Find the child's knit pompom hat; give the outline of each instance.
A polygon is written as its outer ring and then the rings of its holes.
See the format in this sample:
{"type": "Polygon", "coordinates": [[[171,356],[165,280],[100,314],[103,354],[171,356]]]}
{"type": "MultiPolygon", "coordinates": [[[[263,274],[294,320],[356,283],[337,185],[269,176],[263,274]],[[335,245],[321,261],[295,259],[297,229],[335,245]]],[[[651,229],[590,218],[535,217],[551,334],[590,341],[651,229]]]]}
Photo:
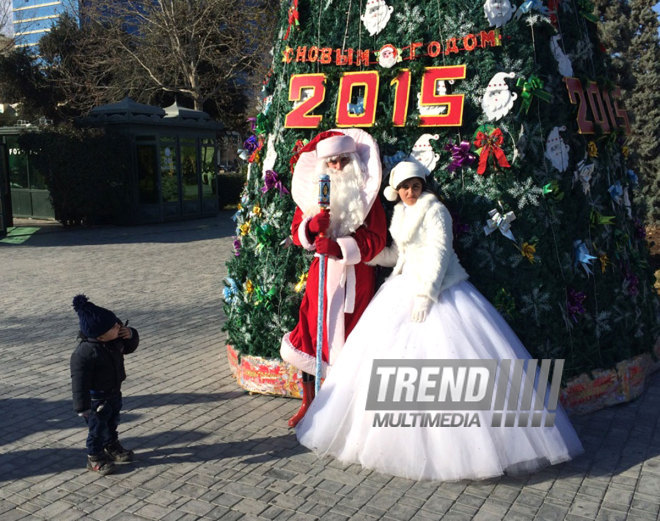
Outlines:
{"type": "Polygon", "coordinates": [[[80,330],[85,337],[90,338],[97,338],[110,330],[116,323],[120,322],[113,312],[104,308],[95,305],[83,294],[74,296],[72,305],[79,317],[80,330]]]}
{"type": "Polygon", "coordinates": [[[422,179],[425,183],[428,172],[428,169],[418,162],[407,160],[400,162],[393,167],[389,176],[389,183],[384,190],[384,195],[387,200],[394,202],[398,199],[397,187],[405,180],[416,177],[422,179]]]}

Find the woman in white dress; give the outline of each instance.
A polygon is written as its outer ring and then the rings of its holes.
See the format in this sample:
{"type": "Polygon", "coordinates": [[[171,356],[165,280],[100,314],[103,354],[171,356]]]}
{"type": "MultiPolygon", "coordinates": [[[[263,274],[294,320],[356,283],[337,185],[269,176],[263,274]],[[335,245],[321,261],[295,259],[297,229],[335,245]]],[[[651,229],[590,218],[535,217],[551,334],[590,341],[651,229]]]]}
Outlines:
{"type": "Polygon", "coordinates": [[[392,274],[379,290],[350,336],[314,401],[295,431],[300,443],[321,455],[329,454],[346,463],[355,463],[385,473],[412,479],[456,480],[489,478],[508,473],[532,472],[544,466],[570,460],[584,450],[561,405],[556,411],[554,427],[534,426],[491,427],[491,410],[474,412],[479,420],[455,427],[418,421],[415,426],[396,426],[373,421],[376,413],[365,409],[374,360],[388,359],[405,360],[498,360],[529,359],[530,355],[500,314],[469,282],[452,246],[452,226],[450,214],[433,193],[424,191],[426,169],[417,163],[402,162],[392,169],[385,195],[390,201],[401,200],[395,207],[390,228],[394,244],[380,253],[371,263],[394,267],[392,274]]]}

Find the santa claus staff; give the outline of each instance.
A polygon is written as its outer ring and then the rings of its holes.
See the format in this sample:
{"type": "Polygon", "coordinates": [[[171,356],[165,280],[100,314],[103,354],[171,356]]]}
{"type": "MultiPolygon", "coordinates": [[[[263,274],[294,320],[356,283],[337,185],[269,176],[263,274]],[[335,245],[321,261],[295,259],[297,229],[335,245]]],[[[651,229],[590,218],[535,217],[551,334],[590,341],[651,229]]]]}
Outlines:
{"type": "MultiPolygon", "coordinates": [[[[317,329],[316,348],[315,387],[315,393],[319,392],[322,373],[322,362],[324,322],[325,275],[327,256],[326,254],[320,254],[319,274],[318,297],[317,329]]],[[[327,212],[330,204],[330,178],[328,174],[324,174],[319,177],[319,206],[322,212],[327,212]]],[[[326,234],[322,232],[319,234],[322,238],[326,234]]]]}

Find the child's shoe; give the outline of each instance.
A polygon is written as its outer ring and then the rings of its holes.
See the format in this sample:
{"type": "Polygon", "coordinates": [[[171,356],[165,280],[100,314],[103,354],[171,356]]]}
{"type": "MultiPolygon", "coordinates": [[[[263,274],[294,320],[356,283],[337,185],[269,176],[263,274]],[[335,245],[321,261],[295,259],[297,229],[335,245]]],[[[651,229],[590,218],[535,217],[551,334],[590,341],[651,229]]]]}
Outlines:
{"type": "Polygon", "coordinates": [[[115,465],[104,455],[95,455],[97,456],[88,455],[87,465],[87,469],[94,472],[97,472],[102,475],[112,474],[116,469],[115,465]]]}
{"type": "Polygon", "coordinates": [[[122,447],[119,441],[115,441],[104,448],[105,454],[110,461],[122,463],[132,461],[134,453],[132,450],[128,450],[122,447]]]}

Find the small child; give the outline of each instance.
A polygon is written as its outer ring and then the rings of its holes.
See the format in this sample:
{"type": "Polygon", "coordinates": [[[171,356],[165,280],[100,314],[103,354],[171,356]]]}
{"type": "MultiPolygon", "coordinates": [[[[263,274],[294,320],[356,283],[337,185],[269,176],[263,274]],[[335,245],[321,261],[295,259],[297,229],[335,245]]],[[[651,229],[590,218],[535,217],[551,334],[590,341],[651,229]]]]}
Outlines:
{"type": "Polygon", "coordinates": [[[113,312],[94,304],[82,293],[73,298],[73,307],[79,317],[80,331],[79,336],[80,342],[72,354],[70,362],[74,410],[87,421],[89,431],[86,444],[88,456],[87,469],[105,475],[115,471],[114,462],[128,462],[133,460],[133,451],[124,449],[119,441],[117,432],[122,404],[121,383],[126,377],[124,365],[124,355],[134,352],[138,348],[139,338],[137,330],[128,327],[119,320],[113,312]]]}

